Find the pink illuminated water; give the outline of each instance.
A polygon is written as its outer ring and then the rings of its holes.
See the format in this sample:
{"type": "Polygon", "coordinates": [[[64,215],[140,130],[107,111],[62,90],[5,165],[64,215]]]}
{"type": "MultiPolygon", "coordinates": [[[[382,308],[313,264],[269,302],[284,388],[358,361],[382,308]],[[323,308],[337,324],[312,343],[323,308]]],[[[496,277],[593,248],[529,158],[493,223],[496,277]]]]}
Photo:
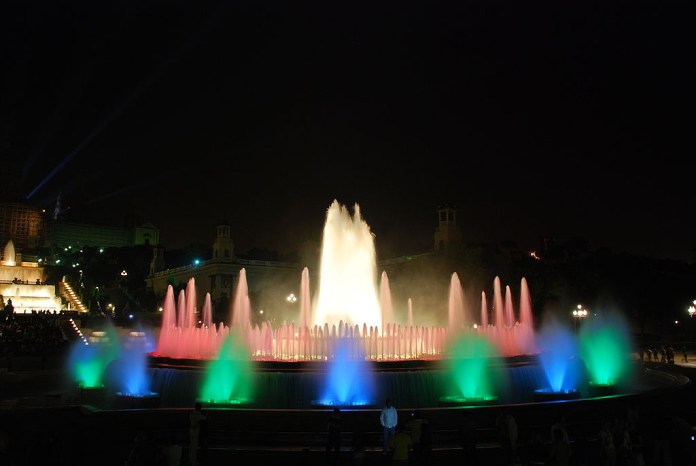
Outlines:
{"type": "Polygon", "coordinates": [[[493,324],[489,323],[489,313],[485,291],[481,295],[481,321],[472,325],[474,313],[469,311],[464,304],[464,294],[457,274],[455,272],[451,277],[449,305],[449,333],[475,333],[488,339],[502,356],[511,356],[533,354],[537,353],[529,289],[525,278],[520,281],[519,318],[515,317],[514,305],[510,286],[505,286],[506,293],[504,297],[499,277],[495,277],[493,289],[493,307],[490,311],[493,318],[493,324]]]}
{"type": "Polygon", "coordinates": [[[153,355],[181,359],[214,359],[227,335],[234,331],[236,340],[246,346],[251,359],[285,361],[322,360],[334,359],[338,347],[354,357],[378,361],[416,359],[438,359],[445,356],[449,338],[468,333],[476,334],[489,340],[503,357],[536,353],[529,291],[525,278],[521,282],[519,305],[519,319],[515,317],[514,300],[509,286],[505,287],[505,298],[499,278],[495,277],[493,287],[493,309],[488,309],[485,292],[481,293],[480,321],[467,307],[464,292],[457,274],[452,274],[447,308],[441,311],[447,314],[447,326],[418,326],[410,298],[403,323],[395,317],[387,273],[382,271],[378,285],[374,239],[356,203],[353,216],[335,200],[328,210],[323,235],[319,286],[313,301],[308,268],[303,269],[300,279],[300,312],[296,322],[287,322],[274,326],[268,321],[253,323],[245,268],[240,270],[228,323],[213,323],[209,293],[205,296],[200,327],[197,320],[195,281],[191,278],[175,300],[173,288],[169,285],[164,299],[162,325],[157,348],[153,355]]]}

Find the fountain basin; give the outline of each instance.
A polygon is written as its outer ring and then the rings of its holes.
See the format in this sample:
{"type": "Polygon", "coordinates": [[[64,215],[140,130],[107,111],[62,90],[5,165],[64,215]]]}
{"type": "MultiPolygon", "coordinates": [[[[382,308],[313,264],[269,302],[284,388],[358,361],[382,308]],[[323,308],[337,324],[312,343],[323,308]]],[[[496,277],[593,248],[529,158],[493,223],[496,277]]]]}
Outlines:
{"type": "Polygon", "coordinates": [[[81,385],[79,387],[79,394],[80,404],[87,405],[91,405],[99,407],[105,406],[106,402],[106,389],[104,385],[86,387],[81,385]]]}
{"type": "MultiPolygon", "coordinates": [[[[465,405],[522,404],[563,399],[572,401],[581,400],[583,395],[589,398],[588,382],[583,380],[575,392],[541,395],[536,392],[540,387],[547,386],[546,376],[535,355],[525,357],[491,358],[487,371],[488,376],[505,381],[494,394],[495,399],[458,399],[450,392],[450,376],[440,361],[409,360],[373,363],[371,373],[376,391],[371,400],[376,400],[374,404],[344,406],[350,409],[371,409],[387,398],[398,401],[398,409],[412,409],[461,406],[465,405]]],[[[256,408],[273,409],[310,409],[334,406],[325,403],[322,388],[328,368],[327,361],[288,362],[267,361],[252,363],[254,387],[252,406],[256,408]]],[[[199,399],[198,389],[203,378],[207,361],[201,360],[177,360],[151,357],[149,361],[149,376],[152,381],[152,389],[162,394],[162,407],[191,407],[194,400],[199,399]]],[[[657,386],[672,385],[674,381],[661,379],[644,372],[635,386],[621,386],[615,394],[629,395],[650,390],[657,386]]],[[[244,405],[233,403],[225,406],[234,407],[244,405]]]]}
{"type": "Polygon", "coordinates": [[[555,391],[548,389],[539,389],[534,391],[534,402],[547,402],[569,400],[576,400],[581,398],[581,393],[579,390],[575,389],[555,391]]]}
{"type": "Polygon", "coordinates": [[[115,409],[156,409],[160,407],[160,394],[155,392],[150,392],[143,394],[132,394],[117,392],[116,391],[113,404],[115,409]]]}
{"type": "Polygon", "coordinates": [[[201,403],[202,407],[207,408],[219,408],[223,409],[228,408],[250,408],[254,406],[254,400],[242,398],[237,399],[219,400],[221,401],[206,399],[201,399],[199,398],[195,401],[201,403]]]}
{"type": "Polygon", "coordinates": [[[599,397],[612,396],[617,394],[618,390],[615,384],[603,384],[590,382],[588,385],[588,393],[589,397],[599,397]]]}
{"type": "Polygon", "coordinates": [[[488,406],[497,405],[499,400],[497,396],[464,397],[464,396],[447,396],[439,398],[439,406],[444,407],[471,406],[488,406]]]}

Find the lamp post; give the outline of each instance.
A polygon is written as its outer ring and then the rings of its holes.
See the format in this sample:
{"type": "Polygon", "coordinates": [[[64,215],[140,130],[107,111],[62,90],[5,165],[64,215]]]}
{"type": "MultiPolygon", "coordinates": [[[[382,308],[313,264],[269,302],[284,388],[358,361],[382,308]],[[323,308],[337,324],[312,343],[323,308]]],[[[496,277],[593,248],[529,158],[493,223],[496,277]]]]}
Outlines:
{"type": "MultiPolygon", "coordinates": [[[[696,312],[696,300],[693,300],[691,305],[688,307],[687,311],[691,320],[696,312]]],[[[695,331],[694,327],[693,322],[692,323],[692,336],[695,331]]]]}
{"type": "Polygon", "coordinates": [[[588,313],[588,311],[580,304],[578,304],[576,308],[572,312],[573,319],[574,323],[574,329],[576,333],[577,331],[578,325],[578,321],[587,317],[588,313]]]}

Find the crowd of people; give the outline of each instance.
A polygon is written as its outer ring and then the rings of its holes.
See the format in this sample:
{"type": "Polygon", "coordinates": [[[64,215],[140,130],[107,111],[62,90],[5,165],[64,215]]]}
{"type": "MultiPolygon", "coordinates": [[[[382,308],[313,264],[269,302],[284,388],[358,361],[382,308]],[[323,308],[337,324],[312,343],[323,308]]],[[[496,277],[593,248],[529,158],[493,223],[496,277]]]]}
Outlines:
{"type": "MultiPolygon", "coordinates": [[[[640,360],[643,362],[655,362],[671,364],[675,364],[675,348],[671,345],[663,345],[647,346],[640,348],[639,353],[640,360]]],[[[682,345],[680,349],[681,355],[681,362],[688,362],[688,354],[686,345],[682,345]]]]}
{"type": "Polygon", "coordinates": [[[39,310],[26,314],[16,314],[0,319],[0,357],[25,356],[42,356],[59,352],[68,348],[70,343],[60,324],[63,317],[61,314],[43,310],[39,310]]]}

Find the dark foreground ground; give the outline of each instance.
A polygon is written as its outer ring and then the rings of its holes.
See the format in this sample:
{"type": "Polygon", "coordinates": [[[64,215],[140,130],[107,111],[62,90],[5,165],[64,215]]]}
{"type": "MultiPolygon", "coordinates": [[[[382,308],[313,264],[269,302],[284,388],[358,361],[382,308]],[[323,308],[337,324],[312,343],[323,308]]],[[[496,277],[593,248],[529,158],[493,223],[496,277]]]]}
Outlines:
{"type": "MultiPolygon", "coordinates": [[[[576,401],[467,408],[437,408],[420,410],[421,416],[429,421],[432,433],[432,448],[424,459],[412,458],[411,465],[460,464],[499,465],[510,464],[498,436],[496,421],[504,411],[515,416],[519,433],[513,464],[544,465],[549,453],[551,425],[562,417],[571,440],[572,465],[600,465],[600,430],[604,419],[610,423],[618,452],[625,451],[626,465],[696,465],[696,441],[691,441],[692,426],[696,425],[696,390],[691,382],[696,376],[696,363],[659,364],[637,362],[638,370],[659,371],[676,382],[673,386],[634,396],[619,396],[576,401]],[[461,447],[468,431],[474,435],[475,451],[470,455],[461,447]],[[619,448],[626,431],[627,442],[624,449],[619,448]]],[[[0,372],[0,465],[124,465],[137,442],[142,441],[143,450],[153,455],[138,464],[171,464],[188,465],[188,409],[136,409],[102,410],[75,392],[66,392],[62,370],[22,370],[0,372]],[[175,461],[167,463],[163,457],[170,451],[175,461]]],[[[202,456],[202,465],[272,465],[295,464],[310,465],[390,464],[389,457],[382,453],[378,409],[343,410],[342,448],[337,457],[327,457],[325,450],[328,410],[282,410],[208,409],[209,425],[208,445],[202,456]]],[[[399,411],[401,418],[407,418],[412,413],[399,411]]]]}

